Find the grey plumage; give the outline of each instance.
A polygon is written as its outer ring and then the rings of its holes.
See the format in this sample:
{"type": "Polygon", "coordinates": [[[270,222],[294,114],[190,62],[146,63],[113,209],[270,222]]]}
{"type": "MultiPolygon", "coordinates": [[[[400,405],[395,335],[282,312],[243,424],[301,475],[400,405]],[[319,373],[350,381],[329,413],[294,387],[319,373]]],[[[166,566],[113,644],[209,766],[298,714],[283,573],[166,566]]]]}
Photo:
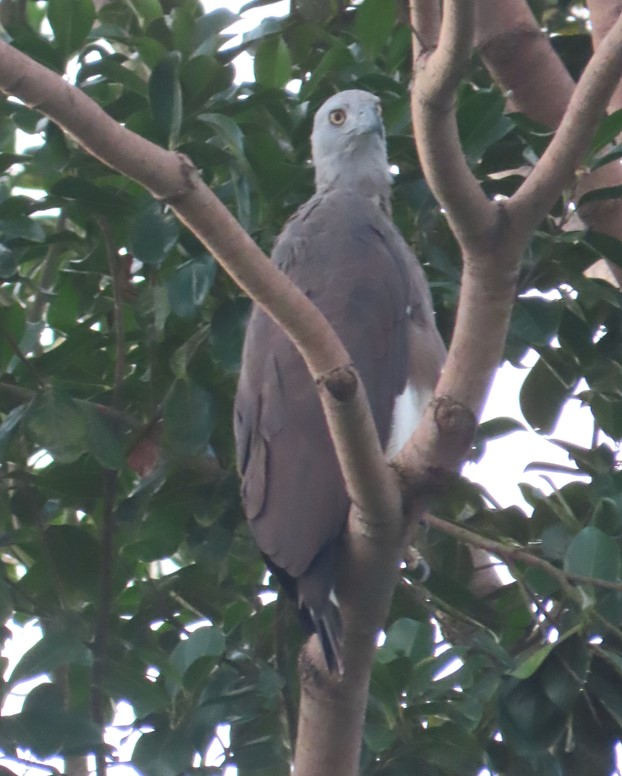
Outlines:
{"type": "MultiPolygon", "coordinates": [[[[378,98],[354,89],[331,97],[316,113],[312,141],[317,193],[290,219],[274,247],[273,260],[327,317],[345,346],[364,383],[382,446],[395,452],[397,404],[425,403],[434,386],[444,358],[444,347],[434,324],[431,302],[422,269],[390,219],[390,180],[378,98]]],[[[340,618],[333,594],[336,560],[350,504],[314,384],[301,357],[281,330],[256,306],[249,320],[234,414],[238,464],[242,478],[242,500],[253,533],[270,566],[295,596],[305,622],[319,634],[329,670],[342,671],[340,618]]],[[[414,409],[406,413],[410,427],[416,422],[414,409]]]]}

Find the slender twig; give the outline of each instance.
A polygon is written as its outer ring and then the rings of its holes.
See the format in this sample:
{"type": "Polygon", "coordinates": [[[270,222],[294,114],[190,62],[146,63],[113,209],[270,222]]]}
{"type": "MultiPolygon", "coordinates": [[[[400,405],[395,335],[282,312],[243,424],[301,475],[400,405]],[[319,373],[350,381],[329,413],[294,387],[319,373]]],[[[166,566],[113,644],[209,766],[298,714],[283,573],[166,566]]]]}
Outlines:
{"type": "Polygon", "coordinates": [[[603,627],[613,635],[615,636],[621,646],[622,644],[622,630],[614,625],[602,615],[594,608],[590,613],[593,619],[597,621],[603,627]]]}
{"type": "Polygon", "coordinates": [[[427,514],[425,519],[427,523],[442,532],[468,544],[480,547],[504,559],[512,559],[541,569],[556,579],[566,594],[576,598],[576,590],[568,583],[573,582],[578,584],[591,585],[595,587],[618,592],[622,592],[622,582],[615,582],[569,572],[562,571],[549,562],[515,545],[509,545],[487,538],[468,529],[432,515],[427,514]]]}
{"type": "Polygon", "coordinates": [[[64,774],[56,768],[48,764],[45,764],[11,755],[4,753],[0,759],[5,759],[23,766],[47,771],[50,776],[64,776],[64,774]]]}
{"type": "Polygon", "coordinates": [[[548,615],[526,583],[525,583],[517,569],[515,564],[508,560],[507,564],[509,569],[517,584],[519,592],[527,610],[529,611],[533,621],[535,630],[540,636],[546,640],[547,636],[547,632],[543,622],[538,617],[538,615],[545,618],[548,623],[548,615]],[[531,609],[535,606],[535,612],[531,609]]]}
{"type": "Polygon", "coordinates": [[[118,251],[114,243],[109,225],[105,219],[101,218],[98,222],[104,239],[104,246],[111,279],[113,296],[113,314],[116,344],[115,355],[114,384],[112,402],[113,406],[118,403],[120,386],[123,380],[125,369],[125,328],[122,290],[120,280],[118,251]]]}
{"type": "Polygon", "coordinates": [[[24,366],[28,372],[32,375],[36,382],[40,387],[44,387],[44,383],[38,374],[31,361],[24,354],[16,341],[10,333],[5,330],[2,335],[9,345],[15,356],[24,366]]]}
{"type": "MultiPolygon", "coordinates": [[[[37,290],[28,310],[27,319],[30,323],[40,323],[44,321],[45,311],[48,304],[48,296],[54,288],[55,281],[58,274],[60,261],[62,254],[62,245],[59,243],[53,243],[49,246],[40,268],[40,275],[37,281],[37,290]]],[[[64,230],[66,225],[66,217],[62,210],[56,222],[56,233],[58,234],[64,230]]]]}
{"type": "MultiPolygon", "coordinates": [[[[102,519],[100,535],[101,544],[100,559],[100,587],[96,618],[93,646],[93,656],[91,706],[93,721],[103,729],[105,722],[105,695],[103,689],[107,664],[110,622],[112,614],[112,579],[115,560],[115,536],[116,526],[115,507],[118,484],[118,472],[114,470],[105,470],[103,474],[103,492],[102,519]]],[[[112,398],[112,406],[118,410],[119,393],[124,374],[125,362],[125,335],[123,302],[117,263],[118,253],[107,224],[102,218],[100,222],[112,281],[114,326],[115,332],[115,365],[112,398]]],[[[107,768],[105,751],[101,750],[95,753],[96,776],[106,776],[107,768]]]]}

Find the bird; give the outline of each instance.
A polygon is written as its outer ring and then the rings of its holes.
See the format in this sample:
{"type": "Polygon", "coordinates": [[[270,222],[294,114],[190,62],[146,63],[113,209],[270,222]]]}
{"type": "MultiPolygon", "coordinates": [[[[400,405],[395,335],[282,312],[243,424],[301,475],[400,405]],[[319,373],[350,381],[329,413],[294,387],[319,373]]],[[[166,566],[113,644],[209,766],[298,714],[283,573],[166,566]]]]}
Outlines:
{"type": "MultiPolygon", "coordinates": [[[[445,347],[436,326],[431,296],[423,270],[391,218],[391,181],[380,99],[367,91],[352,89],[331,96],[316,111],[311,138],[312,159],[315,170],[315,193],[289,220],[273,246],[272,261],[322,312],[343,343],[365,387],[379,439],[388,460],[398,452],[416,427],[436,385],[445,357],[445,347]]],[[[247,326],[234,405],[234,430],[242,503],[250,528],[269,568],[296,603],[305,631],[317,633],[328,672],[343,675],[344,636],[336,584],[340,549],[348,517],[350,501],[312,376],[292,342],[264,311],[254,305],[247,326]]]]}

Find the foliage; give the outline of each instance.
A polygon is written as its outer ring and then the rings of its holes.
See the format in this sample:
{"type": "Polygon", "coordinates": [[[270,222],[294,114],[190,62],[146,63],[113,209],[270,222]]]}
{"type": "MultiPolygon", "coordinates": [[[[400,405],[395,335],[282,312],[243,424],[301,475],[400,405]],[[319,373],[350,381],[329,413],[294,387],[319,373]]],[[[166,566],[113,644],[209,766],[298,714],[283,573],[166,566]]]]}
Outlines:
{"type": "MultiPolygon", "coordinates": [[[[29,692],[21,712],[2,720],[0,748],[10,757],[25,749],[37,758],[103,750],[92,698],[99,698],[102,721],[111,722],[112,704],[123,699],[133,707],[140,736],[132,762],[144,774],[220,773],[232,762],[244,774],[288,774],[291,745],[286,720],[295,708],[296,626],[285,603],[260,596],[273,588],[241,515],[229,420],[248,303],[195,240],[140,189],[88,156],[39,113],[9,99],[0,105],[0,517],[3,548],[0,605],[3,621],[40,622],[44,638],[23,656],[2,688],[5,695],[24,680],[45,674],[50,680],[29,692]],[[219,767],[196,765],[222,724],[231,726],[231,742],[219,767]],[[27,133],[26,150],[16,151],[16,131],[27,133]]],[[[306,15],[266,19],[236,47],[222,50],[235,15],[224,8],[205,13],[198,0],[114,0],[95,12],[92,0],[52,0],[22,5],[26,16],[7,20],[5,34],[16,47],[60,73],[66,73],[114,118],[150,140],[189,155],[210,185],[267,252],[286,218],[312,192],[308,139],[313,111],[332,92],[355,86],[382,97],[391,162],[397,166],[393,216],[426,265],[443,334],[451,332],[461,268],[455,243],[420,173],[409,126],[409,31],[397,2],[368,0],[319,23],[306,15]],[[235,83],[232,59],[243,49],[255,55],[255,83],[235,83]],[[300,92],[283,88],[294,79],[300,92]]],[[[484,600],[468,590],[474,566],[462,545],[430,530],[426,555],[433,572],[424,587],[405,569],[373,674],[362,766],[366,776],[477,774],[483,767],[502,774],[611,774],[622,721],[622,591],[583,581],[567,591],[554,576],[515,559],[510,568],[515,580],[484,600]]],[[[521,390],[524,418],[543,435],[551,432],[562,409],[578,389],[602,431],[614,442],[622,436],[622,304],[612,287],[582,273],[601,254],[621,265],[622,246],[611,238],[569,229],[571,191],[535,234],[524,261],[506,358],[517,365],[531,348],[539,355],[521,390]]],[[[437,506],[436,513],[489,537],[528,548],[566,573],[619,584],[622,525],[622,478],[610,445],[584,449],[565,443],[574,480],[551,495],[523,486],[532,513],[495,506],[481,490],[462,481],[437,506]]],[[[515,191],[527,165],[542,153],[549,135],[521,116],[504,114],[504,100],[477,61],[460,95],[459,120],[465,155],[491,198],[515,191]]],[[[589,39],[581,20],[568,17],[567,3],[533,2],[572,72],[581,71],[589,39]]],[[[499,419],[481,427],[473,456],[483,455],[487,440],[514,432],[516,424],[499,419]]],[[[594,165],[621,127],[618,115],[605,123],[586,165],[594,165]]]]}

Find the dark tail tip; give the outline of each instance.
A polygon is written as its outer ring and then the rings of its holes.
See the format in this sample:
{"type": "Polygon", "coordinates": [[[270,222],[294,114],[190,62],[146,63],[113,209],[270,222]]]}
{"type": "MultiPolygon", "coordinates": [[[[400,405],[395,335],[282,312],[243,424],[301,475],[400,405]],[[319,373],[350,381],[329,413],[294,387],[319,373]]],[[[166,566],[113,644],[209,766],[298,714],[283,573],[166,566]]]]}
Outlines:
{"type": "Polygon", "coordinates": [[[319,615],[311,610],[310,612],[315,631],[317,632],[328,671],[343,676],[344,672],[343,659],[343,646],[344,640],[342,619],[337,605],[330,599],[319,615]]]}

